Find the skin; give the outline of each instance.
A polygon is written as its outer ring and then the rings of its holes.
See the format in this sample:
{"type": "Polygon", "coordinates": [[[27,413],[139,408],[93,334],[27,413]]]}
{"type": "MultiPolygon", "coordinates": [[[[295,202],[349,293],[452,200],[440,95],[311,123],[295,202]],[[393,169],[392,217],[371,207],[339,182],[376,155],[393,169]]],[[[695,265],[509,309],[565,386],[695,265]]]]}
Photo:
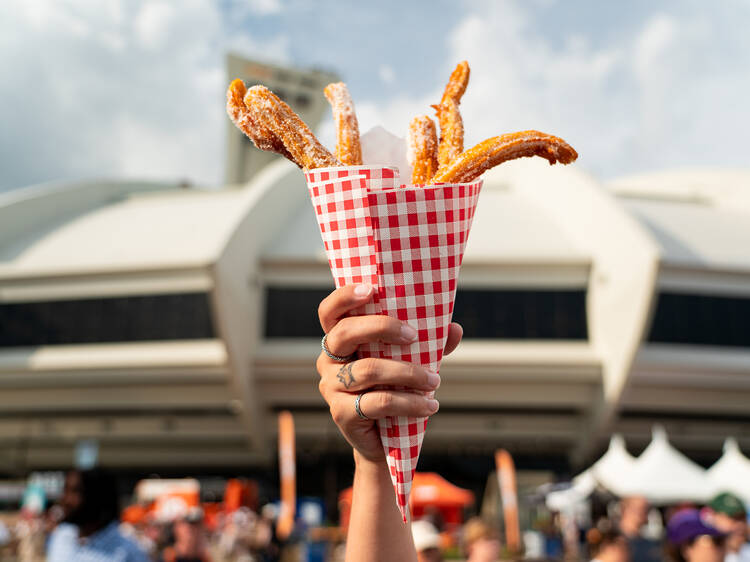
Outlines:
{"type": "Polygon", "coordinates": [[[84,492],[80,474],[76,471],[70,471],[66,476],[60,502],[64,515],[64,520],[76,524],[79,530],[79,538],[88,537],[104,527],[106,523],[95,521],[83,521],[81,511],[84,501],[84,492]]]}
{"type": "Polygon", "coordinates": [[[640,532],[641,528],[647,523],[649,506],[648,500],[644,497],[638,496],[632,496],[623,499],[621,503],[621,510],[620,529],[622,533],[631,538],[637,536],[640,532]]]}
{"type": "Polygon", "coordinates": [[[723,562],[725,554],[724,546],[716,545],[711,537],[705,536],[700,536],[694,540],[691,544],[683,548],[683,555],[687,562],[723,562]]]}
{"type": "Polygon", "coordinates": [[[596,559],[602,562],[629,562],[630,558],[628,546],[626,540],[623,538],[618,538],[615,542],[608,544],[602,548],[596,556],[596,559]]]}
{"type": "Polygon", "coordinates": [[[499,539],[489,538],[480,538],[472,544],[469,550],[469,557],[466,562],[494,562],[499,559],[501,547],[499,539]]]}
{"type": "Polygon", "coordinates": [[[712,511],[710,515],[711,524],[720,531],[727,534],[726,545],[727,551],[732,552],[737,552],[748,539],[748,529],[745,513],[734,518],[724,513],[716,512],[712,511]]]}
{"type": "MultiPolygon", "coordinates": [[[[352,505],[345,561],[350,562],[418,561],[409,526],[404,524],[397,506],[384,453],[375,421],[388,416],[430,416],[438,410],[437,400],[427,398],[421,393],[439,388],[440,377],[419,366],[392,360],[371,358],[357,360],[342,365],[321,352],[316,364],[320,377],[319,390],[329,406],[333,421],[353,449],[355,468],[352,505]],[[370,419],[364,420],[357,415],[354,406],[356,395],[365,392],[360,401],[361,411],[370,419]],[[408,391],[370,390],[376,385],[404,386],[408,391]]],[[[416,331],[400,320],[386,316],[365,316],[347,317],[348,313],[370,301],[373,296],[372,286],[364,285],[339,288],[320,303],[319,312],[321,326],[328,335],[327,344],[330,353],[341,356],[351,355],[362,343],[378,341],[397,344],[411,343],[416,337],[416,331]]],[[[446,355],[453,351],[461,339],[462,329],[458,324],[451,324],[445,350],[446,355]]]]}

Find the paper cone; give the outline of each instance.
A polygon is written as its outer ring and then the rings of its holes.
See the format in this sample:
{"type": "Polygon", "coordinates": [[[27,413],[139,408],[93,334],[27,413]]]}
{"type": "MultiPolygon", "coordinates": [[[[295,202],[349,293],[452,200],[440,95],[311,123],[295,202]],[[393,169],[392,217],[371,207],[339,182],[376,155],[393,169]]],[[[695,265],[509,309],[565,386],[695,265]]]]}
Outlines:
{"type": "MultiPolygon", "coordinates": [[[[375,343],[360,347],[359,356],[387,358],[419,364],[438,373],[453,311],[458,274],[482,182],[432,185],[424,187],[399,185],[398,171],[394,168],[378,166],[355,166],[312,170],[305,174],[336,287],[367,282],[374,287],[375,298],[357,314],[387,314],[405,321],[418,330],[418,338],[414,344],[401,346],[375,343]]],[[[412,480],[423,441],[427,418],[390,417],[377,422],[395,490],[397,502],[405,521],[412,480]]]]}

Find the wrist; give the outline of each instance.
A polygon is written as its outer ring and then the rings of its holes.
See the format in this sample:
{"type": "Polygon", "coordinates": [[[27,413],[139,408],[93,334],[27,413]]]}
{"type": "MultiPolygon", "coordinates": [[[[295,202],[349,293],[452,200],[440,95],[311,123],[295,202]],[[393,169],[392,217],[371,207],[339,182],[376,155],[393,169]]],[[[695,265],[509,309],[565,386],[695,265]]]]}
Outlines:
{"type": "Polygon", "coordinates": [[[383,471],[388,472],[388,468],[385,456],[381,456],[378,458],[372,458],[365,456],[360,452],[354,448],[353,454],[356,471],[381,472],[383,471]]]}

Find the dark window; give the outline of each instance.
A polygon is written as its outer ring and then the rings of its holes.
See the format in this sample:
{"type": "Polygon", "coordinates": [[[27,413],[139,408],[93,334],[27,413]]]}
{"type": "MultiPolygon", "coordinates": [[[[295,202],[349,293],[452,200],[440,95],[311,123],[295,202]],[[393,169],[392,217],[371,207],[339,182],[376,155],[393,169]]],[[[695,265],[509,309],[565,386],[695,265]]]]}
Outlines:
{"type": "Polygon", "coordinates": [[[472,290],[457,291],[453,319],[463,326],[465,338],[587,340],[586,295],[584,290],[472,290]]]}
{"type": "Polygon", "coordinates": [[[75,300],[0,304],[0,347],[9,347],[107,342],[198,339],[214,337],[208,295],[204,293],[191,293],[75,300]]]}
{"type": "MultiPolygon", "coordinates": [[[[466,338],[527,339],[554,339],[587,340],[587,328],[584,290],[471,290],[458,290],[454,312],[454,320],[462,324],[466,338]]],[[[317,310],[320,301],[330,293],[330,289],[311,289],[268,287],[266,291],[266,311],[265,334],[267,338],[308,338],[321,336],[322,332],[318,321],[317,310]]]]}
{"type": "Polygon", "coordinates": [[[736,347],[750,347],[750,297],[724,297],[690,294],[669,293],[664,292],[659,294],[658,301],[648,340],[655,343],[685,344],[736,347]]]}

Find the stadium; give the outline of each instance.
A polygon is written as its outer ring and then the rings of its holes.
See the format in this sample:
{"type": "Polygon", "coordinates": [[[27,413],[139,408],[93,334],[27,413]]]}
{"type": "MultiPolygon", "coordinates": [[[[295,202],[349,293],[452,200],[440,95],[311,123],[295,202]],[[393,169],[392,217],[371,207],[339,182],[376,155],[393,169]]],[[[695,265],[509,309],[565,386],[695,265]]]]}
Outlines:
{"type": "MultiPolygon", "coordinates": [[[[291,410],[297,431],[299,486],[334,496],[352,476],[349,449],[337,431],[318,392],[314,361],[321,343],[316,307],[333,285],[302,173],[289,163],[260,156],[230,132],[227,187],[211,190],[156,183],[96,180],[35,186],[0,195],[0,437],[3,443],[0,468],[7,476],[71,467],[78,443],[96,441],[99,463],[125,474],[271,474],[276,464],[276,413],[291,410]]],[[[674,445],[704,465],[719,457],[724,437],[732,436],[750,450],[750,328],[750,172],[701,170],[659,172],[602,182],[576,167],[549,167],[545,162],[527,161],[505,165],[487,174],[462,267],[454,317],[465,328],[465,340],[442,365],[441,411],[430,421],[420,464],[422,470],[437,469],[454,482],[480,491],[493,466],[492,451],[501,446],[513,453],[520,474],[567,474],[597,457],[613,432],[622,433],[630,447],[645,447],[654,422],[665,426],[674,445]]],[[[320,118],[323,99],[309,98],[307,115],[312,123],[320,118]]],[[[331,77],[321,75],[308,80],[311,92],[331,77]]]]}

